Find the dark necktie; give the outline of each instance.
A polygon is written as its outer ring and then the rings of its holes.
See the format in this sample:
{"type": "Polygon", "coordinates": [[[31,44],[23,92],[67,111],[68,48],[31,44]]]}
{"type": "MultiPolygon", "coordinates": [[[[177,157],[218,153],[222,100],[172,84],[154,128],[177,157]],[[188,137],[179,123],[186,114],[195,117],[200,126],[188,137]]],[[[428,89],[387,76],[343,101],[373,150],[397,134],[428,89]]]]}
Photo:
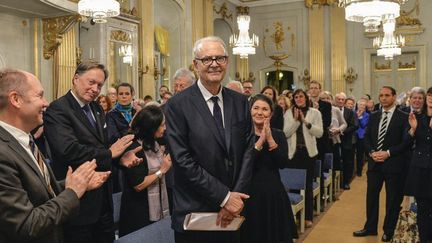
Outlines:
{"type": "Polygon", "coordinates": [[[225,134],[223,124],[223,120],[222,116],[221,109],[218,103],[219,97],[215,96],[211,97],[211,101],[212,100],[214,104],[213,109],[213,116],[216,123],[216,125],[222,137],[224,142],[225,142],[225,134]]]}
{"type": "Polygon", "coordinates": [[[44,162],[44,160],[42,156],[40,151],[34,141],[33,137],[30,134],[29,137],[29,146],[31,149],[33,155],[36,160],[39,167],[41,171],[43,177],[48,187],[48,189],[52,196],[55,196],[55,194],[52,188],[50,180],[50,176],[48,172],[48,170],[44,162]]]}
{"type": "Polygon", "coordinates": [[[82,107],[82,109],[90,123],[93,127],[94,128],[96,129],[96,123],[92,115],[91,110],[89,105],[87,104],[82,107]]]}
{"type": "Polygon", "coordinates": [[[377,147],[377,151],[380,151],[382,148],[384,141],[385,136],[387,129],[388,117],[388,113],[386,110],[383,114],[384,117],[383,118],[379,131],[377,147]]]}

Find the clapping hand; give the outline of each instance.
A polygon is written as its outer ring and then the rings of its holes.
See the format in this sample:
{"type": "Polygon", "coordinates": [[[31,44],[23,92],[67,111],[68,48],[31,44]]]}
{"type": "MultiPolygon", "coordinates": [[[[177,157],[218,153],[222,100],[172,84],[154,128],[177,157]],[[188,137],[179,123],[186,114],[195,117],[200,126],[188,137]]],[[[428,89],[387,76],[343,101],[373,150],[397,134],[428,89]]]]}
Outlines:
{"type": "Polygon", "coordinates": [[[136,166],[142,162],[144,158],[140,158],[136,156],[136,152],[137,153],[142,150],[142,146],[138,146],[138,147],[134,149],[127,152],[121,157],[120,162],[121,165],[126,167],[129,168],[136,166]]]}

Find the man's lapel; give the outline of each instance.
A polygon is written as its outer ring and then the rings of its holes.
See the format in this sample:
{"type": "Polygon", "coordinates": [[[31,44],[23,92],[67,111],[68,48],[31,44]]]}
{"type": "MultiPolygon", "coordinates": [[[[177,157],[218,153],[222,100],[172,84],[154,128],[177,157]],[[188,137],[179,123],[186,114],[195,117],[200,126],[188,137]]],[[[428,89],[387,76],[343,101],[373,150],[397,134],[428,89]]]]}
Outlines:
{"type": "Polygon", "coordinates": [[[15,152],[24,161],[38,177],[41,181],[41,183],[46,186],[45,187],[49,195],[50,194],[51,195],[48,189],[48,187],[44,178],[40,170],[36,164],[30,156],[27,151],[26,152],[20,143],[8,132],[1,127],[0,128],[0,135],[3,140],[7,143],[9,148],[15,152]]]}

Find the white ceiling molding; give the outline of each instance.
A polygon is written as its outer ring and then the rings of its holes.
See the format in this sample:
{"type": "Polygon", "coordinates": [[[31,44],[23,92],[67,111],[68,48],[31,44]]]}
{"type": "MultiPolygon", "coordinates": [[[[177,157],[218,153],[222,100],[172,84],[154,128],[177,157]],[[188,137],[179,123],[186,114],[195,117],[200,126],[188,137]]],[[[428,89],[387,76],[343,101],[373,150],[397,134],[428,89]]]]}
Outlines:
{"type": "Polygon", "coordinates": [[[237,6],[245,6],[252,7],[265,6],[277,4],[282,4],[298,2],[302,2],[305,0],[246,0],[252,2],[243,2],[239,0],[228,0],[228,1],[237,6]]]}

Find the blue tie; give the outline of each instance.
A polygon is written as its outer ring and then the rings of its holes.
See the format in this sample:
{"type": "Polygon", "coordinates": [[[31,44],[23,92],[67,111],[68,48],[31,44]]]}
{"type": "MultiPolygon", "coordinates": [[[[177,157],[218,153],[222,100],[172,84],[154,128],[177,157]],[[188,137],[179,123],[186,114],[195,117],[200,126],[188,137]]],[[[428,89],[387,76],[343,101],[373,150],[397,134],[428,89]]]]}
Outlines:
{"type": "Polygon", "coordinates": [[[216,123],[216,125],[223,139],[223,140],[225,144],[225,136],[223,124],[223,120],[221,110],[219,105],[218,104],[219,97],[215,96],[211,97],[211,101],[212,100],[214,104],[213,109],[213,116],[216,123]]]}
{"type": "Polygon", "coordinates": [[[89,105],[87,104],[82,107],[82,109],[84,112],[91,125],[96,129],[96,123],[92,115],[91,110],[89,105]]]}

